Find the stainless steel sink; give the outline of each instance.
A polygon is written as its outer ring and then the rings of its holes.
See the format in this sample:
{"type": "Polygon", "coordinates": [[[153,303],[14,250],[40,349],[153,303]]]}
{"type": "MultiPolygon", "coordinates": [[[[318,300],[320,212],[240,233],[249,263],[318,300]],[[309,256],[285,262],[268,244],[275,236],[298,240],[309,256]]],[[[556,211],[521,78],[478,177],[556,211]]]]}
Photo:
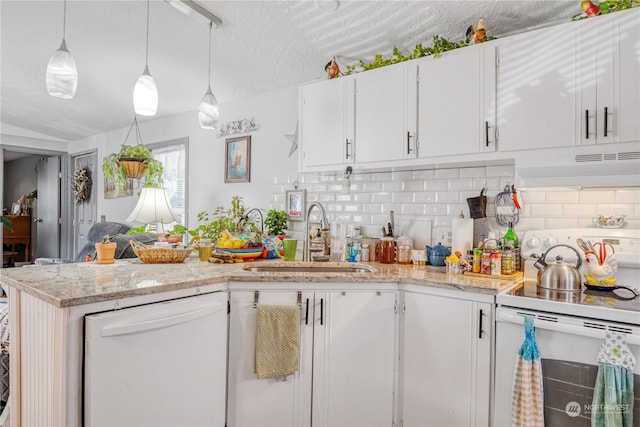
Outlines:
{"type": "Polygon", "coordinates": [[[376,270],[370,266],[362,264],[323,263],[313,262],[295,262],[290,265],[282,263],[267,264],[254,266],[250,264],[242,268],[246,271],[257,272],[293,272],[316,273],[369,273],[376,270]]]}

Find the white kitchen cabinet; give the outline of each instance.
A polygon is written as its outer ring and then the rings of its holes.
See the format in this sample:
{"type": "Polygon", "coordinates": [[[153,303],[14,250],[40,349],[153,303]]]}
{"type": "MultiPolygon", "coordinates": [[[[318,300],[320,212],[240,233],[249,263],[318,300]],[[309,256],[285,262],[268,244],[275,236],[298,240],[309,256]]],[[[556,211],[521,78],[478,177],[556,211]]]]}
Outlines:
{"type": "Polygon", "coordinates": [[[579,48],[577,42],[577,26],[569,24],[556,26],[506,38],[499,43],[498,50],[497,87],[498,146],[498,151],[511,151],[561,147],[574,145],[578,135],[578,118],[579,92],[577,63],[579,55],[579,48]]]}
{"type": "MultiPolygon", "coordinates": [[[[230,322],[228,406],[227,424],[231,427],[252,426],[390,426],[393,421],[396,341],[396,291],[351,291],[302,292],[300,370],[283,381],[256,378],[254,371],[255,310],[253,306],[255,295],[254,291],[231,291],[230,296],[231,305],[230,322]]],[[[259,291],[259,304],[296,304],[297,292],[284,290],[259,291]]]]}
{"type": "Polygon", "coordinates": [[[453,297],[424,294],[406,291],[404,295],[401,358],[402,362],[401,405],[401,425],[407,427],[431,425],[438,426],[489,426],[491,372],[492,304],[453,297]]]}
{"type": "Polygon", "coordinates": [[[416,132],[416,95],[417,87],[416,62],[408,62],[385,67],[360,73],[355,76],[356,93],[355,100],[355,122],[356,162],[361,163],[370,163],[416,158],[415,140],[416,132]]]}
{"type": "Polygon", "coordinates": [[[580,26],[579,35],[581,57],[580,68],[581,107],[579,116],[580,124],[580,144],[596,144],[640,141],[640,65],[640,10],[630,10],[587,21],[580,26]]]}
{"type": "Polygon", "coordinates": [[[418,122],[418,150],[421,158],[495,151],[495,46],[493,43],[468,47],[449,52],[437,58],[427,57],[418,61],[419,76],[418,103],[419,107],[418,122]]]}
{"type": "Polygon", "coordinates": [[[352,77],[342,77],[326,81],[319,82],[303,86],[301,90],[300,123],[299,134],[301,149],[301,164],[303,171],[307,168],[331,166],[354,163],[354,81],[352,77]]]}

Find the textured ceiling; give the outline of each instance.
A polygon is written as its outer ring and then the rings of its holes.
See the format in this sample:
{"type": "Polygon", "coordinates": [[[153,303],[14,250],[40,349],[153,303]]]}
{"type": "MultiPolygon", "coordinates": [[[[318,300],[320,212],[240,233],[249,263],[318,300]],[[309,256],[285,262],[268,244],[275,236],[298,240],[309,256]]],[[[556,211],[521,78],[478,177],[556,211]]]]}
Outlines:
{"type": "MultiPolygon", "coordinates": [[[[274,89],[324,78],[324,64],[335,55],[341,67],[370,59],[377,53],[389,56],[394,46],[407,53],[418,43],[429,45],[435,33],[452,40],[463,38],[467,26],[484,17],[489,35],[499,36],[534,27],[569,21],[570,17],[580,11],[578,1],[341,1],[338,9],[333,11],[317,7],[323,0],[287,1],[197,1],[222,19],[223,25],[213,32],[213,90],[220,103],[274,89]]],[[[0,120],[4,123],[70,141],[130,125],[133,116],[132,97],[133,87],[144,66],[146,3],[142,1],[67,1],[67,46],[77,62],[79,81],[76,97],[70,101],[47,96],[45,85],[46,64],[62,39],[62,1],[0,0],[1,33],[1,89],[0,120]]],[[[208,25],[200,19],[185,15],[163,0],[152,0],[150,7],[149,67],[159,89],[159,109],[156,118],[195,110],[207,86],[208,25]]]]}

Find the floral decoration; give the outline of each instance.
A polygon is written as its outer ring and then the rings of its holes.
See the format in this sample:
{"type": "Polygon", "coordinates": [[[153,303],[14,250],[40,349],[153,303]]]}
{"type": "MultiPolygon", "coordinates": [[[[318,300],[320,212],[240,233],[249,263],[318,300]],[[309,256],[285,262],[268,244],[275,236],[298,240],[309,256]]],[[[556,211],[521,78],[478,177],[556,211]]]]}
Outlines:
{"type": "Polygon", "coordinates": [[[234,121],[227,123],[221,124],[219,128],[219,132],[216,137],[228,136],[226,135],[244,134],[259,130],[260,126],[256,124],[253,118],[249,119],[246,119],[234,121]]]}
{"type": "Polygon", "coordinates": [[[84,203],[89,200],[91,192],[92,185],[91,172],[86,168],[78,168],[74,173],[72,182],[72,186],[74,194],[75,203],[80,204],[84,203]]]}

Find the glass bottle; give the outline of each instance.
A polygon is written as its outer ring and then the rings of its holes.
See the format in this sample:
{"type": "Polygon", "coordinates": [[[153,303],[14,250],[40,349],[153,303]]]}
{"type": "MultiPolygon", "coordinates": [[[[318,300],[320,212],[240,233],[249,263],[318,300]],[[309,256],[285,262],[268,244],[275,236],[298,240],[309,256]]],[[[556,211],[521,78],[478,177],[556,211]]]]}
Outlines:
{"type": "Polygon", "coordinates": [[[517,236],[513,228],[513,223],[509,221],[509,226],[508,230],[504,236],[504,245],[506,248],[513,249],[518,248],[519,241],[517,236]]]}

